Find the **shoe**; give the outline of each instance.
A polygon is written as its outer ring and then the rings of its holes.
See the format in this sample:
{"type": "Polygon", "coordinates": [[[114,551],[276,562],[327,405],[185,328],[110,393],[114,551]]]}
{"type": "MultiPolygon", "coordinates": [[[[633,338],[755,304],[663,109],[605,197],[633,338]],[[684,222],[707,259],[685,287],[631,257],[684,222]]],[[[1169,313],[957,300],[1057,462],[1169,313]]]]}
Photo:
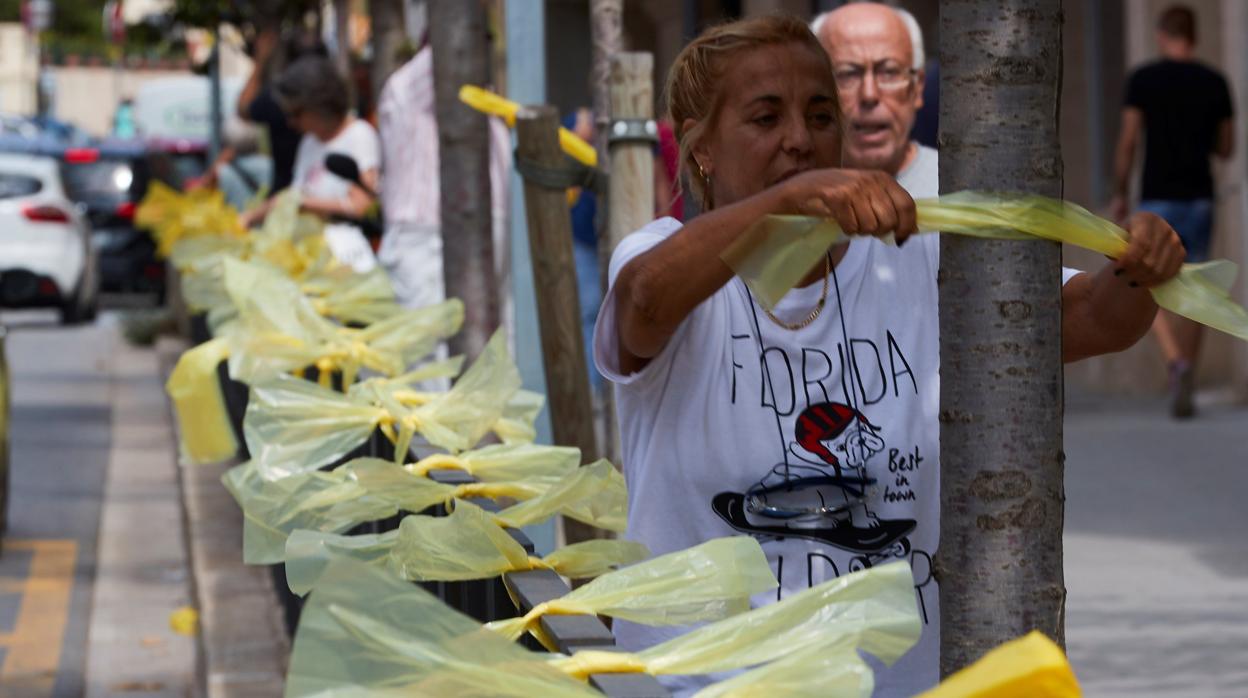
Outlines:
{"type": "Polygon", "coordinates": [[[1194,371],[1190,363],[1183,361],[1178,361],[1170,364],[1171,412],[1172,416],[1177,419],[1185,419],[1193,417],[1195,413],[1193,398],[1194,386],[1194,371]]]}

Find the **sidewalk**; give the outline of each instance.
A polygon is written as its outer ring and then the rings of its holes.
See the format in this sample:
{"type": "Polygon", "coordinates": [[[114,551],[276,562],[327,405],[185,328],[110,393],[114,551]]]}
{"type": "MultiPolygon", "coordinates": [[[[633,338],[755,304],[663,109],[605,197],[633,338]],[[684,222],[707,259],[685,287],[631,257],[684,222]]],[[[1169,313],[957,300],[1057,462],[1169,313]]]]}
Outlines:
{"type": "Polygon", "coordinates": [[[128,346],[111,327],[104,333],[112,345],[111,370],[112,436],[99,530],[98,557],[89,627],[85,695],[94,698],[142,693],[146,696],[188,696],[194,694],[196,639],[171,631],[169,614],[191,603],[190,582],[171,427],[155,354],[128,346]]]}
{"type": "MultiPolygon", "coordinates": [[[[242,559],[242,516],[237,505],[219,480],[232,463],[181,466],[182,493],[189,532],[189,551],[195,580],[197,604],[200,614],[203,680],[207,698],[266,698],[282,696],[289,645],[267,567],[244,565],[242,559]]],[[[162,339],[157,348],[162,384],[186,346],[180,341],[162,339]]],[[[166,414],[171,417],[172,406],[165,402],[166,414]]]]}
{"type": "Polygon", "coordinates": [[[1248,685],[1248,535],[1248,506],[1243,502],[1248,490],[1248,408],[1208,405],[1193,421],[1171,421],[1162,400],[1071,400],[1065,422],[1067,494],[1065,564],[1068,591],[1067,634],[1069,655],[1086,694],[1097,698],[1195,696],[1214,698],[1243,696],[1248,685]]]}

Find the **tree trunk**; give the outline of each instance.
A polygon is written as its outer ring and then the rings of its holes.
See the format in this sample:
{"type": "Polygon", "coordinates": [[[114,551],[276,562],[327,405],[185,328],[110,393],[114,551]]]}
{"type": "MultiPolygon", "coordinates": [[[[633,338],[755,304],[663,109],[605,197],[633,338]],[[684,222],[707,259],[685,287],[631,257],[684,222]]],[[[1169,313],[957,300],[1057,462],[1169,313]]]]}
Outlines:
{"type": "Polygon", "coordinates": [[[457,93],[463,84],[486,85],[487,61],[485,6],[480,0],[430,0],[428,7],[439,139],[444,284],[447,296],[460,298],[465,306],[464,330],[450,342],[452,352],[476,357],[499,325],[499,293],[494,268],[491,211],[491,194],[488,163],[488,127],[486,117],[461,103],[457,93]]]}
{"type": "MultiPolygon", "coordinates": [[[[610,79],[612,58],[622,51],[622,22],[623,0],[590,0],[590,12],[592,51],[591,82],[592,104],[596,125],[595,147],[598,155],[598,169],[610,176],[610,156],[607,144],[608,129],[611,118],[610,79]]],[[[605,298],[607,286],[609,261],[613,250],[608,233],[609,211],[612,203],[605,189],[598,195],[595,227],[597,234],[600,284],[605,298]]],[[[604,421],[602,453],[620,468],[620,450],[613,390],[600,390],[604,421]]]]}
{"type": "MultiPolygon", "coordinates": [[[[1065,590],[1062,565],[1063,489],[1060,246],[1052,242],[983,241],[945,235],[941,242],[940,296],[941,426],[941,542],[935,565],[941,600],[941,669],[946,675],[976,660],[995,645],[1036,628],[1063,643],[1065,590]]],[[[1060,197],[1062,168],[1057,119],[1061,78],[1061,0],[944,0],[941,4],[940,190],[947,193],[965,189],[1012,190],[1060,197]]]]}
{"type": "Polygon", "coordinates": [[[595,146],[598,152],[600,168],[606,170],[609,166],[606,135],[610,116],[610,100],[609,83],[612,57],[622,50],[622,12],[623,0],[590,0],[590,13],[592,48],[591,84],[592,104],[597,127],[595,146]]]}
{"type": "Polygon", "coordinates": [[[370,71],[371,103],[377,106],[384,83],[398,67],[397,54],[406,36],[402,0],[369,0],[369,8],[373,55],[370,71]]]}
{"type": "Polygon", "coordinates": [[[350,18],[351,8],[351,0],[333,0],[334,18],[334,34],[336,46],[336,51],[333,57],[333,61],[340,74],[346,81],[348,93],[348,102],[353,108],[356,104],[354,84],[351,68],[350,18]]]}

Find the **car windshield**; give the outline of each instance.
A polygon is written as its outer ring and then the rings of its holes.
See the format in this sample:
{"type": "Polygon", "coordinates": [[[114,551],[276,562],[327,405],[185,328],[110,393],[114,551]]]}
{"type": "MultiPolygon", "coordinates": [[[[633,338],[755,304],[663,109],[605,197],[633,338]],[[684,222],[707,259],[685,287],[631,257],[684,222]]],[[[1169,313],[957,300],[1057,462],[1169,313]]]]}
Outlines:
{"type": "Polygon", "coordinates": [[[131,161],[115,159],[102,159],[92,162],[67,164],[63,170],[65,186],[69,197],[77,201],[89,201],[95,203],[118,204],[133,200],[131,196],[138,193],[133,191],[137,176],[136,168],[131,161]]]}

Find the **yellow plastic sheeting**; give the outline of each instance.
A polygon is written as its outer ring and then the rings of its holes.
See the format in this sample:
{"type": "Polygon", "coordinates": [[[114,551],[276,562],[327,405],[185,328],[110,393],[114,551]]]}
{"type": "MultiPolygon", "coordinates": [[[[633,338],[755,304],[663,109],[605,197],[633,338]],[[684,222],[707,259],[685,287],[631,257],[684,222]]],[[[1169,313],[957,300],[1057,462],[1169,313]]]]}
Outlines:
{"type": "Polygon", "coordinates": [[[234,457],[238,450],[238,445],[217,380],[216,368],[229,354],[228,344],[222,340],[213,340],[181,355],[165,387],[174,406],[178,425],[181,459],[185,463],[213,463],[234,457]]]}
{"type": "Polygon", "coordinates": [[[851,638],[843,638],[835,644],[800,648],[786,656],[707,687],[694,694],[694,698],[771,698],[778,695],[787,698],[870,698],[874,689],[874,675],[871,669],[857,652],[851,638]]]}
{"type": "Polygon", "coordinates": [[[540,619],[546,615],[604,615],[653,626],[684,625],[726,617],[749,610],[751,595],[776,588],[778,584],[757,541],[748,537],[739,536],[717,539],[683,550],[654,558],[602,576],[560,598],[537,605],[522,617],[492,622],[486,626],[514,641],[529,630],[551,651],[558,651],[555,643],[541,632],[540,619]]]}
{"type": "Polygon", "coordinates": [[[222,482],[238,504],[244,516],[243,557],[246,564],[274,564],[284,560],[286,541],[291,531],[298,529],[337,532],[344,531],[359,523],[387,518],[399,512],[392,498],[372,494],[352,479],[349,472],[341,468],[331,472],[316,471],[271,482],[261,479],[250,461],[232,468],[223,475],[222,482]]]}
{"type": "Polygon", "coordinates": [[[455,456],[448,454],[435,454],[403,467],[413,474],[424,476],[435,470],[461,470],[482,482],[506,482],[538,477],[559,478],[573,473],[580,465],[581,456],[579,448],[543,445],[528,443],[517,443],[486,446],[478,449],[463,452],[455,456]]]}
{"type": "MultiPolygon", "coordinates": [[[[959,193],[916,202],[920,229],[997,239],[1042,239],[1071,244],[1115,258],[1124,253],[1128,246],[1126,231],[1072,203],[1039,196],[1021,195],[993,195],[971,192],[959,193]]],[[[798,216],[766,216],[752,227],[722,255],[726,263],[745,281],[763,306],[770,308],[815,265],[828,247],[847,238],[832,220],[798,216]]],[[[1220,260],[1206,263],[1185,265],[1177,277],[1150,290],[1159,306],[1242,339],[1248,339],[1248,313],[1230,298],[1229,291],[1238,270],[1230,261],[1220,260]]]]}
{"type": "Polygon", "coordinates": [[[552,660],[552,664],[580,679],[594,673],[643,672],[656,675],[677,674],[706,674],[756,666],[789,656],[797,647],[834,646],[849,639],[857,649],[868,652],[890,666],[918,640],[921,630],[909,564],[897,562],[839,577],[769,605],[699,627],[686,634],[634,654],[607,652],[585,652],[552,660]]]}
{"type": "Polygon", "coordinates": [[[347,267],[340,267],[334,270],[308,278],[300,284],[300,290],[312,299],[318,313],[349,325],[368,325],[387,319],[403,309],[398,303],[389,277],[383,269],[377,268],[365,274],[357,274],[347,267]]]}
{"type": "Polygon", "coordinates": [[[303,610],[294,643],[286,685],[287,698],[329,698],[333,696],[454,696],[458,698],[532,698],[592,698],[601,694],[555,670],[537,654],[521,648],[453,610],[427,592],[386,572],[352,561],[335,561],[303,610]]]}
{"type": "Polygon", "coordinates": [[[494,577],[507,572],[546,568],[572,578],[595,577],[620,566],[640,561],[649,556],[645,546],[631,541],[615,540],[595,540],[563,547],[541,559],[529,557],[522,546],[487,512],[469,502],[458,502],[450,515],[443,517],[414,515],[403,518],[398,530],[376,535],[346,536],[297,529],[286,539],[287,583],[294,594],[303,594],[312,588],[326,565],[335,557],[351,557],[387,567],[402,578],[414,581],[460,581],[494,577]]]}
{"type": "MultiPolygon", "coordinates": [[[[287,695],[293,698],[329,698],[333,696],[453,696],[465,698],[511,697],[591,698],[602,694],[552,667],[547,654],[528,651],[445,605],[425,590],[356,560],[334,559],[305,606],[294,642],[287,682],[287,695]]],[[[694,698],[868,698],[872,685],[871,671],[857,653],[863,633],[830,631],[825,634],[835,638],[822,644],[787,648],[768,663],[697,692],[694,698]]],[[[637,655],[598,652],[589,654],[614,656],[617,667],[641,669],[637,655]]],[[[761,663],[747,658],[743,664],[761,663]]]]}
{"type": "Polygon", "coordinates": [[[627,512],[627,490],[623,476],[608,460],[602,459],[575,470],[532,499],[515,504],[492,515],[501,526],[519,528],[541,522],[556,513],[605,530],[620,532],[625,531],[627,512]]]}
{"type": "Polygon", "coordinates": [[[148,229],[157,242],[156,254],[161,259],[167,258],[178,241],[193,236],[241,237],[246,232],[239,219],[238,212],[225,202],[224,193],[218,190],[200,189],[185,193],[181,193],[157,181],[153,181],[135,212],[135,225],[148,229]]]}
{"type": "Polygon", "coordinates": [[[1041,633],[1034,631],[1024,637],[1008,642],[991,651],[978,661],[949,677],[936,688],[921,694],[920,698],[1011,698],[1025,695],[1029,698],[1076,698],[1083,695],[1065,655],[1059,647],[1041,633]]]}
{"type": "Polygon", "coordinates": [[[396,460],[404,461],[415,433],[420,433],[431,445],[455,453],[472,448],[498,422],[520,385],[519,373],[507,354],[503,336],[497,333],[477,360],[446,393],[427,395],[411,390],[411,383],[435,377],[456,366],[451,360],[418,369],[393,380],[371,379],[355,384],[343,394],[285,375],[254,384],[244,423],[245,438],[258,470],[265,479],[272,480],[316,469],[340,459],[368,438],[374,429],[379,428],[396,444],[396,460]]]}
{"type": "MultiPolygon", "coordinates": [[[[481,88],[470,85],[465,85],[460,88],[459,98],[466,105],[484,114],[500,118],[510,127],[514,128],[516,117],[521,105],[481,88]]],[[[597,166],[597,154],[594,147],[566,128],[560,127],[558,134],[560,145],[564,152],[585,166],[593,168],[597,166]]]]}
{"type": "Polygon", "coordinates": [[[545,402],[545,396],[539,393],[525,390],[518,390],[505,406],[502,416],[495,424],[492,430],[504,444],[517,444],[530,443],[536,439],[535,422],[545,402]]]}
{"type": "Polygon", "coordinates": [[[429,307],[399,312],[362,329],[345,328],[326,320],[292,280],[266,267],[235,260],[225,260],[225,287],[239,313],[239,320],[230,335],[231,347],[230,368],[232,377],[249,384],[278,374],[312,366],[319,368],[322,385],[328,385],[332,371],[341,371],[345,385],[353,384],[360,369],[366,368],[390,377],[398,376],[410,365],[433,351],[441,341],[457,332],[463,321],[463,304],[455,299],[429,307]]]}

